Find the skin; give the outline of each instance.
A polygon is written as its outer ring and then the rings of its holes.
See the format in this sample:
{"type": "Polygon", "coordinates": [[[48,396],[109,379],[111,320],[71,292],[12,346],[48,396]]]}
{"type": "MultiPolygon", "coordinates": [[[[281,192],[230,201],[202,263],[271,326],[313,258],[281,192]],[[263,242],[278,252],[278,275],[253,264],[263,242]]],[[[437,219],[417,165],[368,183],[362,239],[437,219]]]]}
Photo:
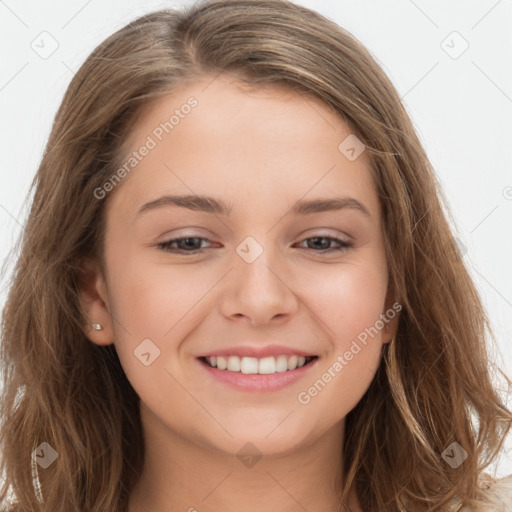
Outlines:
{"type": "MultiPolygon", "coordinates": [[[[341,465],[345,416],[359,402],[376,373],[383,343],[390,342],[396,329],[396,319],[390,322],[307,404],[299,403],[298,394],[308,389],[350,346],[357,336],[376,322],[393,304],[388,278],[379,201],[372,181],[367,151],[351,162],[337,148],[352,130],[320,100],[279,87],[249,90],[231,77],[222,75],[180,88],[150,106],[134,128],[127,146],[135,151],[162,121],[194,95],[199,104],[137,165],[108,198],[103,271],[94,261],[87,268],[89,279],[82,292],[91,321],[104,325],[102,331],[87,330],[91,342],[101,345],[115,344],[124,372],[141,399],[141,414],[146,442],[146,458],[141,478],[130,497],[129,512],[199,511],[250,512],[265,510],[323,512],[341,509],[335,489],[343,480],[341,465]],[[250,342],[257,344],[278,343],[319,355],[317,366],[299,381],[279,391],[252,393],[235,390],[213,379],[195,358],[205,352],[250,342]],[[210,195],[233,206],[229,217],[166,205],[138,214],[141,206],[166,194],[210,195]],[[304,215],[286,215],[295,201],[344,195],[364,203],[370,216],[351,208],[304,215]],[[199,255],[173,254],[155,245],[176,237],[201,237],[191,247],[205,247],[199,255]],[[253,237],[264,250],[254,262],[248,264],[235,250],[247,236],[253,237]],[[143,365],[133,352],[148,337],[161,352],[149,366],[143,365]],[[249,441],[263,457],[250,468],[240,461],[236,454],[249,441]],[[352,248],[337,251],[337,242],[319,237],[333,237],[352,242],[352,248]]],[[[354,494],[347,504],[353,512],[362,510],[354,494]]]]}

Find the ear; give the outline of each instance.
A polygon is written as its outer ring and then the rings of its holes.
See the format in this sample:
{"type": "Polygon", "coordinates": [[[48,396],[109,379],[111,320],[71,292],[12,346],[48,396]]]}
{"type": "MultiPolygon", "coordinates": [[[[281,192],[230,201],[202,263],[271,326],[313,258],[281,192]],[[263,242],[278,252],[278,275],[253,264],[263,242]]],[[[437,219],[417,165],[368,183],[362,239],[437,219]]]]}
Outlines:
{"type": "Polygon", "coordinates": [[[109,345],[113,343],[114,337],[112,319],[110,312],[105,281],[99,265],[96,261],[88,260],[82,262],[80,269],[81,273],[79,284],[79,289],[81,300],[86,312],[87,323],[84,327],[84,331],[87,337],[94,343],[98,345],[109,345]],[[92,324],[98,324],[102,326],[100,330],[92,328],[92,324]]]}
{"type": "Polygon", "coordinates": [[[397,297],[396,290],[393,282],[390,276],[384,307],[383,318],[385,325],[383,332],[383,343],[389,343],[396,335],[398,329],[399,313],[402,309],[402,305],[397,297]]]}

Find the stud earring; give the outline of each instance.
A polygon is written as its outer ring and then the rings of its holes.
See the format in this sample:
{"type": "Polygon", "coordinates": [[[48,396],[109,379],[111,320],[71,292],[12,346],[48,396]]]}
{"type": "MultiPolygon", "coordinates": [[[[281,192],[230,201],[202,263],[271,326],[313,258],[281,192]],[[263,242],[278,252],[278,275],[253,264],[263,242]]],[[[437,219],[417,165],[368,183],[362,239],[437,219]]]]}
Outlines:
{"type": "Polygon", "coordinates": [[[92,323],[94,324],[91,324],[92,329],[97,330],[102,330],[103,328],[103,326],[102,325],[97,323],[92,323]]]}

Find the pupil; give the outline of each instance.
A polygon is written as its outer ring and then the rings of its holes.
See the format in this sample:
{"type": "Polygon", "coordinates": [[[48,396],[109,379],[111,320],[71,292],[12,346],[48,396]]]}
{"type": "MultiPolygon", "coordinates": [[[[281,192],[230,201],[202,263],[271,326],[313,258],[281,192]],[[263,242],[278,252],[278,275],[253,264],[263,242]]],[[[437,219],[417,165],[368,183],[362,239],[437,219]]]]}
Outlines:
{"type": "Polygon", "coordinates": [[[317,237],[312,239],[314,240],[312,241],[317,242],[323,240],[324,240],[325,244],[319,244],[324,246],[321,248],[327,248],[329,244],[325,237],[317,237]]]}
{"type": "Polygon", "coordinates": [[[189,247],[192,246],[194,249],[194,245],[193,241],[198,239],[194,238],[196,237],[188,237],[190,238],[186,238],[182,241],[189,247]]]}

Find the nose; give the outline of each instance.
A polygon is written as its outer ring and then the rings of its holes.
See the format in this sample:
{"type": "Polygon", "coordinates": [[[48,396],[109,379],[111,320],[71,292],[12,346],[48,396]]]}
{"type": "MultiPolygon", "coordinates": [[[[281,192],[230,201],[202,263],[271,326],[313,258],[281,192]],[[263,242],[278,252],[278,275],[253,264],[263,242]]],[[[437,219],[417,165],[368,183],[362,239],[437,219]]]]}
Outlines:
{"type": "Polygon", "coordinates": [[[254,326],[266,324],[271,321],[283,321],[293,315],[298,310],[299,302],[293,288],[293,280],[289,271],[287,272],[282,261],[269,250],[265,249],[255,261],[249,263],[236,255],[233,268],[227,275],[220,302],[221,311],[225,318],[243,320],[254,326]]]}

